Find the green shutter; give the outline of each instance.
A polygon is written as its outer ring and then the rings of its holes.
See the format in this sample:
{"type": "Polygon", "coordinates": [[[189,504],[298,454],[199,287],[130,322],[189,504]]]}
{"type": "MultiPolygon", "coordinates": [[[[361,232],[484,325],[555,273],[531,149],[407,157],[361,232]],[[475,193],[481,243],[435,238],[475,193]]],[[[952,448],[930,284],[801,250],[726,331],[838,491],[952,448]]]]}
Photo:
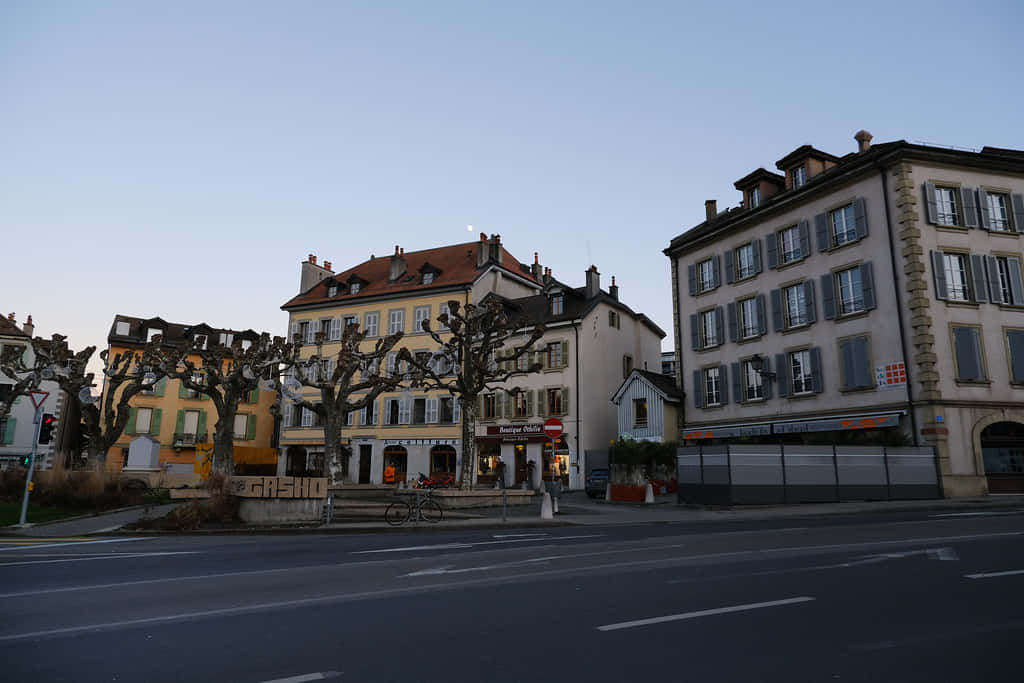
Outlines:
{"type": "Polygon", "coordinates": [[[562,413],[564,415],[570,413],[569,406],[569,391],[568,387],[562,387],[561,391],[562,413]]]}
{"type": "Polygon", "coordinates": [[[154,437],[159,435],[162,415],[162,409],[157,408],[152,411],[150,431],[149,434],[154,437]]]}
{"type": "Polygon", "coordinates": [[[125,433],[129,435],[135,435],[135,428],[137,411],[137,407],[129,407],[129,416],[127,424],[126,423],[125,433]]]}
{"type": "Polygon", "coordinates": [[[527,416],[534,416],[534,391],[529,389],[526,393],[526,412],[527,416]]]}
{"type": "Polygon", "coordinates": [[[166,388],[168,381],[167,377],[162,377],[156,384],[154,388],[154,392],[156,396],[163,397],[165,394],[166,388]]]}
{"type": "Polygon", "coordinates": [[[204,410],[199,412],[199,418],[198,418],[196,439],[197,443],[206,432],[207,416],[207,411],[204,410]]]}
{"type": "Polygon", "coordinates": [[[255,439],[256,427],[257,421],[257,417],[254,413],[247,416],[247,422],[246,439],[251,441],[255,439]]]}
{"type": "Polygon", "coordinates": [[[185,412],[183,409],[177,411],[175,430],[175,434],[178,435],[183,434],[184,430],[185,412]]]}
{"type": "Polygon", "coordinates": [[[567,367],[569,363],[568,354],[569,350],[569,346],[567,341],[560,342],[561,346],[562,367],[567,367]]]}
{"type": "Polygon", "coordinates": [[[0,443],[8,445],[13,443],[14,439],[16,424],[16,419],[12,417],[7,417],[5,424],[4,432],[0,435],[0,443]]]}
{"type": "Polygon", "coordinates": [[[537,392],[537,415],[540,417],[545,417],[547,408],[547,389],[539,389],[537,392]]]}
{"type": "Polygon", "coordinates": [[[178,380],[178,398],[187,398],[187,389],[185,385],[184,380],[178,380]]]}
{"type": "Polygon", "coordinates": [[[261,391],[257,388],[250,391],[249,393],[248,402],[252,404],[255,404],[259,402],[259,392],[261,391]]]}

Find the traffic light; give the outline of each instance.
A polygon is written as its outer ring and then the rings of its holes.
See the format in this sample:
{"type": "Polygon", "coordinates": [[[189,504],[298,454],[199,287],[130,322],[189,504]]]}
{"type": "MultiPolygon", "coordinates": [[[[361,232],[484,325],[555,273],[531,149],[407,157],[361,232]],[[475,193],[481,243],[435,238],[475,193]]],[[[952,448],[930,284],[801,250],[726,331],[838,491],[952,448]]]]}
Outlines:
{"type": "Polygon", "coordinates": [[[30,464],[31,458],[31,456],[23,456],[22,461],[22,467],[28,468],[30,464]]]}
{"type": "Polygon", "coordinates": [[[39,433],[38,444],[49,444],[52,438],[52,433],[56,425],[56,419],[54,415],[50,413],[43,413],[39,433]]]}

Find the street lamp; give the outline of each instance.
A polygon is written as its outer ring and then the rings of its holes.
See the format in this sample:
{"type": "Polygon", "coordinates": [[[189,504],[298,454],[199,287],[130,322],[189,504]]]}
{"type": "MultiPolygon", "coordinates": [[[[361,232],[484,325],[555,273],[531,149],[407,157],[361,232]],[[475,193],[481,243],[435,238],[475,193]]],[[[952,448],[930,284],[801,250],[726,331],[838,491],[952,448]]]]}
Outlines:
{"type": "Polygon", "coordinates": [[[764,370],[764,360],[760,354],[755,354],[750,360],[753,370],[759,374],[762,378],[766,378],[770,380],[776,380],[776,373],[770,371],[764,370]]]}

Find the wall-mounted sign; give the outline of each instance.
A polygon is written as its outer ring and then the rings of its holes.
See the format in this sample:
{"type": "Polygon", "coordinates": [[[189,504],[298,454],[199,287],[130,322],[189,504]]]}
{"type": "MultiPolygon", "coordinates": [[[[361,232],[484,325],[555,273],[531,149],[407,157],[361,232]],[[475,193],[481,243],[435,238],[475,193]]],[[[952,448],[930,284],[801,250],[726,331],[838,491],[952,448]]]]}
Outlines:
{"type": "Polygon", "coordinates": [[[310,477],[277,477],[237,476],[230,479],[230,491],[235,496],[251,498],[325,498],[327,491],[327,479],[310,477]]]}
{"type": "Polygon", "coordinates": [[[876,366],[876,383],[878,388],[883,390],[892,389],[902,389],[906,387],[907,378],[906,373],[906,368],[904,362],[894,362],[876,366]]]}
{"type": "Polygon", "coordinates": [[[383,445],[399,445],[403,446],[412,445],[446,445],[455,446],[459,444],[459,439],[430,439],[425,438],[421,439],[387,439],[383,440],[383,445]]]}

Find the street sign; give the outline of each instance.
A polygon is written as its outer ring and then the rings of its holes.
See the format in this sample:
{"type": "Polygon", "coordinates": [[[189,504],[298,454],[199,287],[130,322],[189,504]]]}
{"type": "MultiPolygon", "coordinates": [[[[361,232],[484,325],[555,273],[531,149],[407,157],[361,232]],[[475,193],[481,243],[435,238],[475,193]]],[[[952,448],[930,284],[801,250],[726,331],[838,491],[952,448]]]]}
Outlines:
{"type": "Polygon", "coordinates": [[[34,407],[38,409],[49,396],[49,392],[37,391],[30,392],[30,397],[34,407]]]}
{"type": "Polygon", "coordinates": [[[563,423],[558,418],[550,418],[545,421],[543,429],[544,433],[550,438],[553,439],[560,437],[564,431],[563,423]]]}

